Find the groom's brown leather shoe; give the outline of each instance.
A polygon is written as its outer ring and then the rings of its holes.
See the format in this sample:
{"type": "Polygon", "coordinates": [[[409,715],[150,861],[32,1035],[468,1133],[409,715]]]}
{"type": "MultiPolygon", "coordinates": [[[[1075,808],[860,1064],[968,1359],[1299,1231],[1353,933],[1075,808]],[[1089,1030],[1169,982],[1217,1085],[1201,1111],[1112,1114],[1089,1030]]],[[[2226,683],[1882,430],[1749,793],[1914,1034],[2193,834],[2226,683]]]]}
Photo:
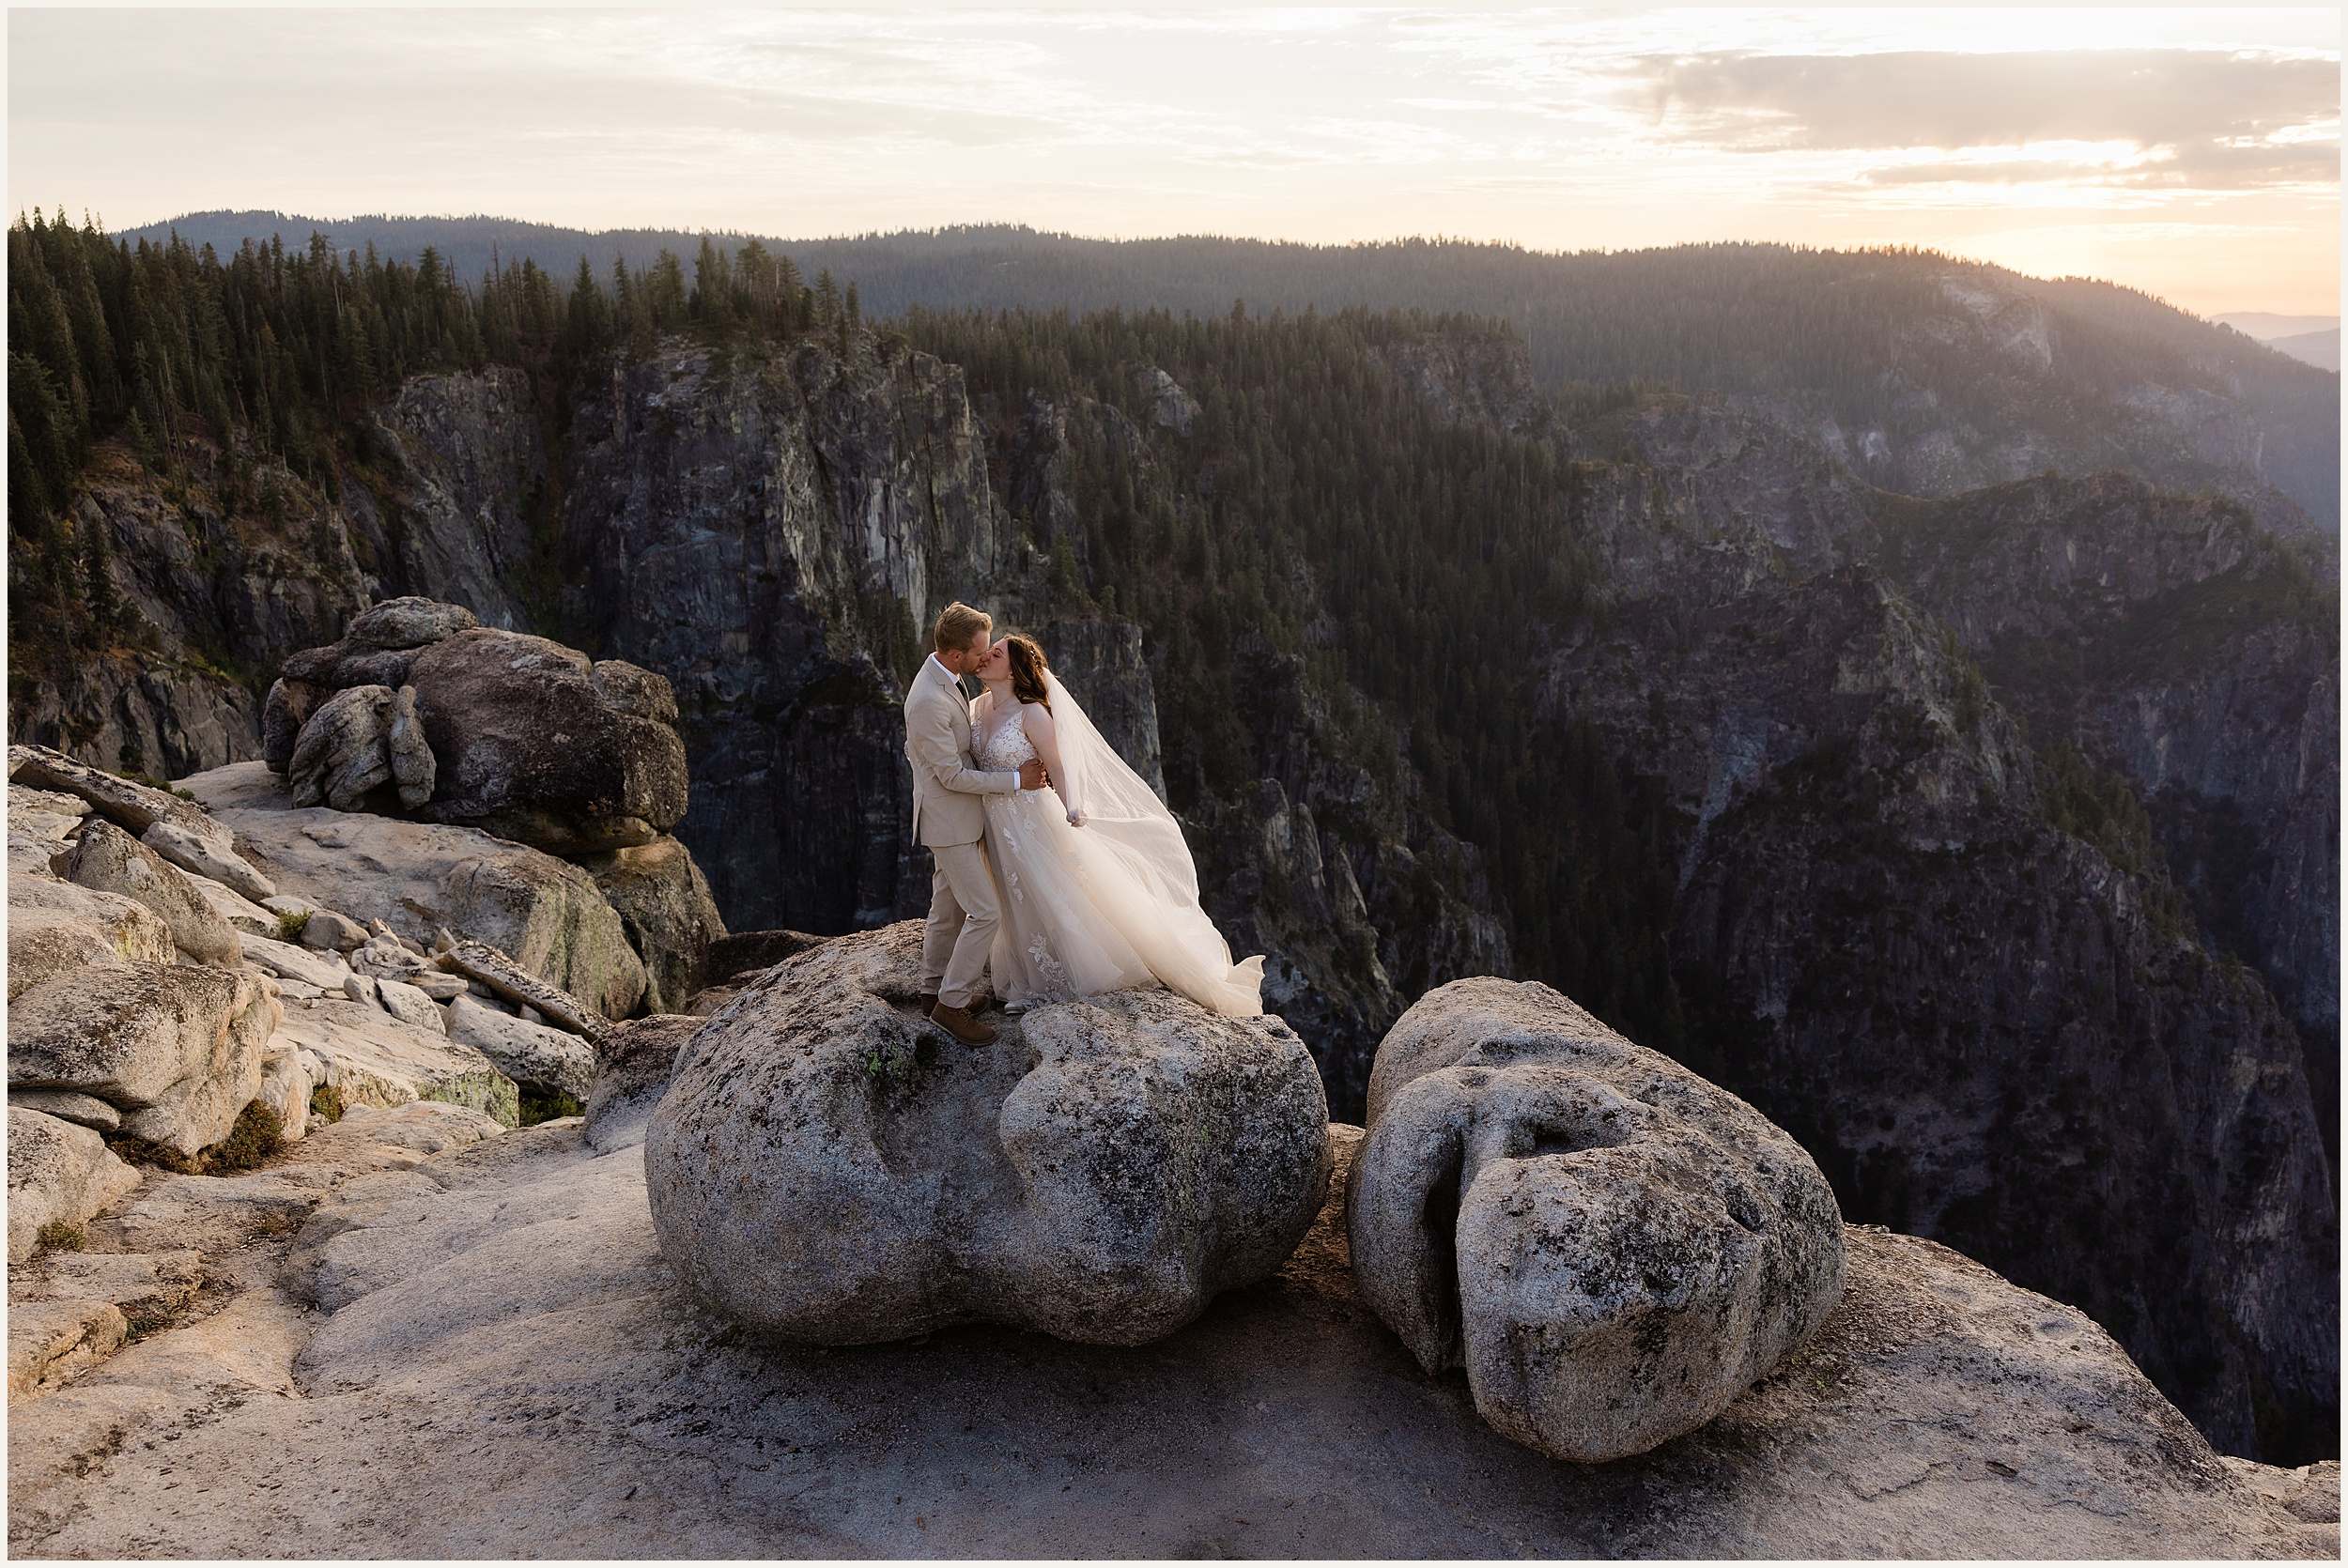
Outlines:
{"type": "Polygon", "coordinates": [[[936,1006],[939,999],[936,993],[921,993],[919,998],[919,1010],[922,1016],[927,1018],[936,1006]]]}
{"type": "Polygon", "coordinates": [[[956,1038],[968,1045],[980,1046],[991,1043],[996,1037],[996,1030],[976,1021],[965,1008],[948,1006],[941,1001],[931,1010],[930,1017],[956,1038]]]}

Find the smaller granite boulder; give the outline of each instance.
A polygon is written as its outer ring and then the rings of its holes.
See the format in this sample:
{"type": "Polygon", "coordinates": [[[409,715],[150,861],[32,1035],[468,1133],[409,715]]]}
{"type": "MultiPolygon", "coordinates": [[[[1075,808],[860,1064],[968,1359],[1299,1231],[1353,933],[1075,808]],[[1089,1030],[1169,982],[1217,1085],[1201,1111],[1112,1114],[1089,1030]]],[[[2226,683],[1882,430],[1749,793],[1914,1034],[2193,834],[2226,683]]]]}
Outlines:
{"type": "Polygon", "coordinates": [[[348,953],[362,946],[368,940],[365,929],[357,922],[336,912],[321,909],[312,914],[302,926],[301,934],[302,945],[323,951],[348,953]]]}
{"type": "Polygon", "coordinates": [[[1368,1093],[1368,1133],[1350,1176],[1349,1229],[1357,1290],[1430,1372],[1464,1365],[1478,1412],[1502,1434],[1556,1457],[1588,1464],[1640,1453],[1710,1421],[1822,1323],[1840,1297],[1845,1272],[1844,1228],[1832,1192],[1806,1151],[1753,1108],[1658,1053],[1634,1045],[1546,986],[1479,977],[1439,987],[1404,1013],[1379,1047],[1368,1093]]]}
{"type": "Polygon", "coordinates": [[[10,1092],[8,1102],[12,1106],[34,1111],[105,1133],[119,1130],[122,1118],[119,1110],[105,1101],[90,1096],[64,1090],[25,1090],[10,1092]]]}
{"type": "Polygon", "coordinates": [[[158,820],[140,835],[140,841],[160,855],[187,871],[219,883],[244,899],[256,902],[276,896],[275,884],[233,852],[233,838],[224,827],[203,834],[182,820],[158,820]]]}
{"type": "Polygon", "coordinates": [[[480,1052],[517,1084],[543,1091],[550,1089],[585,1102],[594,1089],[596,1049],[581,1037],[508,1015],[463,994],[453,999],[446,1011],[446,1031],[450,1037],[480,1052]]]}
{"type": "Polygon", "coordinates": [[[66,1090],[106,1100],[121,1111],[123,1131],[190,1157],[226,1135],[260,1086],[263,1048],[283,1017],[276,982],[256,975],[202,966],[109,962],[89,965],[34,987],[10,1006],[8,1019],[9,1087],[19,1090],[66,1090]]]}
{"type": "Polygon", "coordinates": [[[105,820],[89,822],[71,850],[66,853],[60,869],[65,879],[85,887],[124,897],[145,905],[162,919],[178,949],[206,963],[233,965],[240,961],[239,934],[202,897],[180,871],[147,846],[105,820]]]}
{"type": "Polygon", "coordinates": [[[1220,1018],[1163,989],[1127,991],[1032,1008],[975,1051],[916,1014],[921,926],[911,922],[830,942],[774,970],[694,1032],[647,1127],[644,1161],[655,1227],[677,1279],[711,1306],[752,1329],[806,1344],[876,1344],[976,1320],[1018,1325],[1082,1343],[1137,1345],[1164,1337],[1196,1319],[1218,1292],[1265,1278],[1293,1251],[1320,1210],[1330,1170],[1325,1099],[1309,1053],[1278,1018],[1220,1018]]]}
{"type": "Polygon", "coordinates": [[[380,978],[376,981],[377,1000],[383,1009],[405,1023],[435,1033],[447,1033],[447,1026],[440,1010],[425,992],[417,987],[396,979],[380,978]]]}
{"type": "Polygon", "coordinates": [[[138,1187],[141,1176],[111,1151],[98,1132],[11,1103],[8,1116],[8,1262],[14,1266],[33,1255],[41,1228],[53,1222],[80,1225],[138,1187]]]}

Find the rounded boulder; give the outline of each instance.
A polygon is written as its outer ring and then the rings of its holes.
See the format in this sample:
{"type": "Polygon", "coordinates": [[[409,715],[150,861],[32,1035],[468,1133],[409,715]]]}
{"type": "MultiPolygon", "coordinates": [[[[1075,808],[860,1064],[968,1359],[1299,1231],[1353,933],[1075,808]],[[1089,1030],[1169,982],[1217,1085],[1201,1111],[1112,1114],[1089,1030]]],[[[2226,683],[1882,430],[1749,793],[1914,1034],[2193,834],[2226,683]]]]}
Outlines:
{"type": "Polygon", "coordinates": [[[1476,977],[1433,990],[1393,1025],[1373,1063],[1367,1139],[1349,1176],[1348,1226],[1357,1291],[1431,1373],[1463,1365],[1478,1413],[1504,1436],[1562,1459],[1598,1463],[1641,1453],[1711,1421],[1822,1324],[1840,1298],[1846,1269],[1844,1228],[1834,1194],[1805,1149],[1750,1105],[1660,1054],[1630,1042],[1545,985],[1476,977]]]}
{"type": "Polygon", "coordinates": [[[1325,1194],[1330,1165],[1324,1095],[1309,1054],[1277,1018],[1219,1018],[1164,990],[1130,991],[1037,1007],[1016,1020],[990,1014],[1000,1033],[984,1048],[962,1045],[916,1012],[920,924],[909,923],[827,943],[780,965],[702,1025],[683,1050],[646,1131],[645,1166],[655,1227],[676,1277],[710,1306],[751,1329],[800,1343],[848,1345],[898,1340],[963,1322],[996,1321],[1086,1343],[1134,1345],[1159,1339],[1196,1319],[1218,1292],[1265,1278],[1308,1230],[1325,1194]]]}

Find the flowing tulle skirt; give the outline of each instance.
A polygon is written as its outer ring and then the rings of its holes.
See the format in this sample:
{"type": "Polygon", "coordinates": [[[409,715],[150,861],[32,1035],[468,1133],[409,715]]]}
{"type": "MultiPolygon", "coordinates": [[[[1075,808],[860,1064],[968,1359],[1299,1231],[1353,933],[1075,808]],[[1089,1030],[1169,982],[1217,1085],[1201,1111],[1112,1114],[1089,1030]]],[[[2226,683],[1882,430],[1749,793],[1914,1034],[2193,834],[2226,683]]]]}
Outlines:
{"type": "Polygon", "coordinates": [[[1069,824],[1059,794],[1047,789],[984,796],[990,832],[987,844],[1003,914],[990,961],[996,994],[1007,1004],[1025,1007],[1160,982],[1216,1013],[1238,1016],[1260,1015],[1261,956],[1234,965],[1228,945],[1197,902],[1175,889],[1148,885],[1112,847],[1088,840],[1086,828],[1069,824]]]}

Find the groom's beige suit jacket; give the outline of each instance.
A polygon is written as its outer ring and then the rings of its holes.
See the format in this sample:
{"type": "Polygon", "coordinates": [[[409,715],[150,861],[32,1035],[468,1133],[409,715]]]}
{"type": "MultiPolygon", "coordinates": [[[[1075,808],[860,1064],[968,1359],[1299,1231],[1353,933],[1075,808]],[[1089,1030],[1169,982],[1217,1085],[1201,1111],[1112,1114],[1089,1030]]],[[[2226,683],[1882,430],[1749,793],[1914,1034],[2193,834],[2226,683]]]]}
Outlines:
{"type": "Polygon", "coordinates": [[[981,794],[1017,792],[1020,776],[1015,772],[983,772],[973,764],[968,705],[953,677],[934,657],[925,657],[905,697],[906,754],[911,765],[914,789],[914,832],[918,842],[935,848],[979,842],[983,838],[985,823],[981,794]]]}

